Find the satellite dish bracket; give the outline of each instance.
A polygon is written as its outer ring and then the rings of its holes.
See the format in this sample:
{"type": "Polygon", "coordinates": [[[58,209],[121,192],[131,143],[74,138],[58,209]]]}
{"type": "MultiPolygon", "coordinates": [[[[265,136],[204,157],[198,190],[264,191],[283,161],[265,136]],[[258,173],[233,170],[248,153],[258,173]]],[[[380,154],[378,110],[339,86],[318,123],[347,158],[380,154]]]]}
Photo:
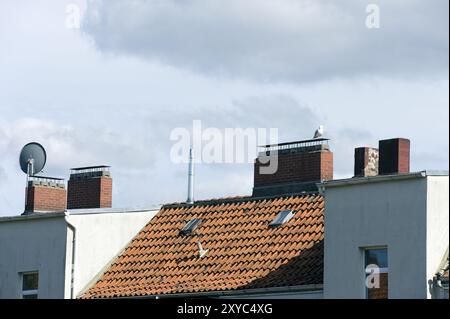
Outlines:
{"type": "Polygon", "coordinates": [[[46,163],[46,152],[43,146],[36,142],[32,142],[27,144],[23,147],[19,157],[19,161],[21,169],[26,175],[26,182],[25,205],[25,213],[27,209],[28,195],[28,189],[30,178],[34,176],[42,171],[46,163]]]}
{"type": "Polygon", "coordinates": [[[28,158],[27,165],[27,175],[28,177],[33,176],[34,176],[34,160],[35,159],[31,158],[29,160],[28,158]]]}

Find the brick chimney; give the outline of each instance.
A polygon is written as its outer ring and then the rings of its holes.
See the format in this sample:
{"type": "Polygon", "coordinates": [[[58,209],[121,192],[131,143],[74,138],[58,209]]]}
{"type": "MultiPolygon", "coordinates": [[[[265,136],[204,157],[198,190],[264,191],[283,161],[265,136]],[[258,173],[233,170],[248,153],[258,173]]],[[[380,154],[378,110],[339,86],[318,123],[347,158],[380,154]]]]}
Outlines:
{"type": "Polygon", "coordinates": [[[333,153],[329,150],[328,139],[318,139],[264,146],[254,164],[254,183],[253,196],[260,196],[277,195],[287,193],[294,193],[304,191],[317,191],[316,183],[319,182],[333,179],[333,153]],[[271,164],[277,162],[277,168],[274,173],[264,174],[262,170],[270,165],[264,163],[269,159],[271,164]]]}
{"type": "Polygon", "coordinates": [[[24,215],[35,213],[56,212],[61,212],[66,210],[67,196],[64,180],[50,177],[30,177],[28,183],[26,190],[26,202],[24,215]]]}
{"type": "Polygon", "coordinates": [[[361,177],[374,176],[378,175],[379,165],[379,150],[375,148],[365,147],[355,148],[354,161],[354,177],[361,177]]]}
{"type": "Polygon", "coordinates": [[[68,196],[67,205],[68,209],[79,209],[102,208],[108,208],[112,207],[112,179],[110,173],[109,166],[95,166],[91,167],[75,168],[71,169],[71,174],[68,183],[68,196]]]}
{"type": "Polygon", "coordinates": [[[402,138],[393,138],[395,139],[379,140],[379,175],[393,174],[410,173],[410,140],[402,138]]]}

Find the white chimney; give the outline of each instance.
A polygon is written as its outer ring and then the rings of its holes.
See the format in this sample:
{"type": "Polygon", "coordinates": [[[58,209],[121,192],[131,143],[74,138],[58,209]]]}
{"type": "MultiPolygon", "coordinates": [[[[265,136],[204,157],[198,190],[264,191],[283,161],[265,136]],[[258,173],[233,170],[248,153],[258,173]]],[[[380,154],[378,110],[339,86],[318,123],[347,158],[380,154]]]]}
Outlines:
{"type": "Polygon", "coordinates": [[[188,179],[188,192],[187,203],[189,204],[193,204],[194,202],[194,161],[193,150],[191,147],[189,155],[189,160],[188,179]]]}

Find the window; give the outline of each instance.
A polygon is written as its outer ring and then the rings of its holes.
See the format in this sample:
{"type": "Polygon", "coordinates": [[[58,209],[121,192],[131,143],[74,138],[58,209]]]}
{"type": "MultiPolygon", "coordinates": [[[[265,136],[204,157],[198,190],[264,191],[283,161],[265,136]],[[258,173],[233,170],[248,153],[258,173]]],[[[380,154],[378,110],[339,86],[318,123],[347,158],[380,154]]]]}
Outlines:
{"type": "Polygon", "coordinates": [[[287,222],[293,217],[295,213],[293,211],[289,210],[282,210],[277,216],[269,225],[271,227],[277,227],[282,225],[287,222]]]}
{"type": "Polygon", "coordinates": [[[22,273],[22,293],[21,295],[22,299],[37,299],[38,297],[38,290],[39,276],[38,272],[29,272],[25,273],[22,273]]]}
{"type": "Polygon", "coordinates": [[[388,259],[387,248],[372,248],[370,249],[365,249],[365,271],[366,277],[365,281],[366,287],[366,297],[369,299],[388,299],[388,259]]]}
{"type": "Polygon", "coordinates": [[[181,235],[188,235],[195,231],[195,230],[202,221],[201,219],[197,219],[197,218],[189,221],[183,228],[180,232],[181,235]]]}

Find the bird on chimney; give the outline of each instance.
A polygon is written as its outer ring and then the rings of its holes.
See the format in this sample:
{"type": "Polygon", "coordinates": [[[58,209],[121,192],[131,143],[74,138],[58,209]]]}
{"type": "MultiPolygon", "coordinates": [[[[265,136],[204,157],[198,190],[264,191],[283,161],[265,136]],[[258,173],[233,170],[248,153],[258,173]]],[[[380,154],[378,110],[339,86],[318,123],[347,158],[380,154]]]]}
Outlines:
{"type": "Polygon", "coordinates": [[[321,124],[317,130],[316,130],[313,138],[315,139],[317,138],[321,138],[323,136],[324,132],[324,126],[322,125],[321,124]]]}

